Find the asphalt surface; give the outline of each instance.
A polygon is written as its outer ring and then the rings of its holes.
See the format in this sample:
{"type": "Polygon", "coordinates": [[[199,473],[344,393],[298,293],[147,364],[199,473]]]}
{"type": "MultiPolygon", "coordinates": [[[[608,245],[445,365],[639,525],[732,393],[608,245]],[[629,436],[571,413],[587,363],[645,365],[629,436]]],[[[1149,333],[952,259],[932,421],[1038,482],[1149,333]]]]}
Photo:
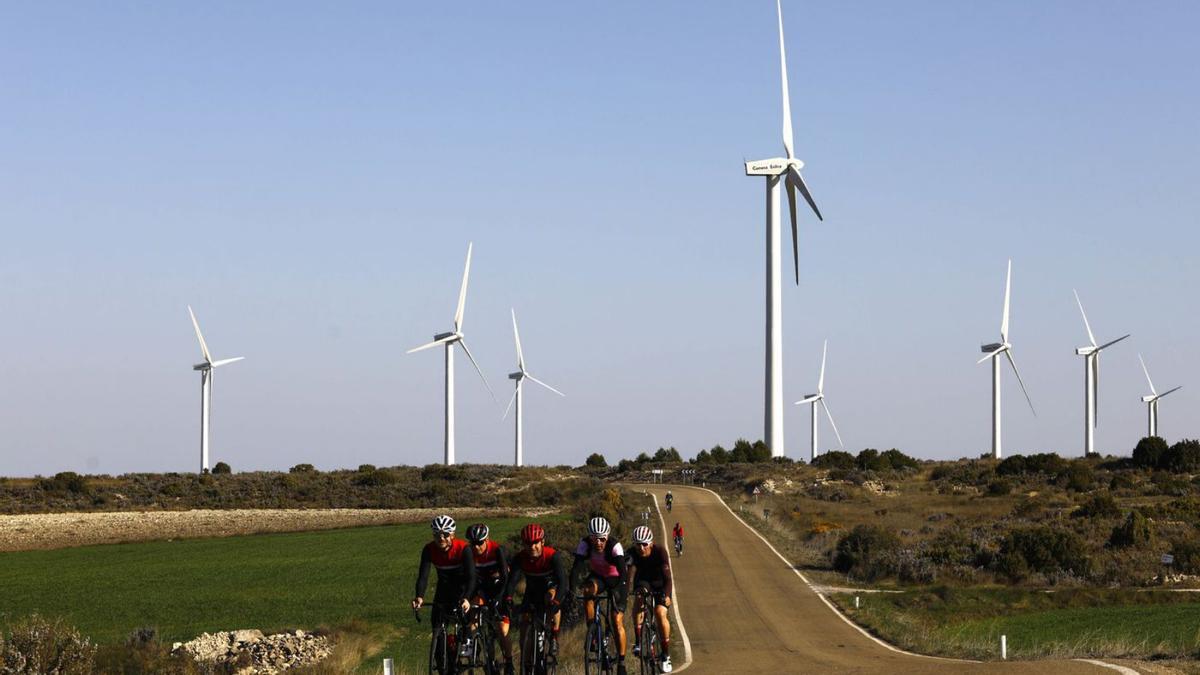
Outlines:
{"type": "MultiPolygon", "coordinates": [[[[680,521],[686,532],[684,556],[672,558],[679,606],[694,658],[687,668],[687,675],[710,673],[1051,673],[1055,675],[1096,674],[1113,675],[1117,670],[1078,661],[1039,661],[982,663],[935,658],[896,651],[864,634],[829,606],[758,535],[738,520],[715,494],[696,488],[673,486],[674,512],[665,512],[664,486],[645,486],[659,498],[668,527],[680,521]]],[[[677,663],[682,663],[682,652],[674,635],[672,651],[677,663]]]]}

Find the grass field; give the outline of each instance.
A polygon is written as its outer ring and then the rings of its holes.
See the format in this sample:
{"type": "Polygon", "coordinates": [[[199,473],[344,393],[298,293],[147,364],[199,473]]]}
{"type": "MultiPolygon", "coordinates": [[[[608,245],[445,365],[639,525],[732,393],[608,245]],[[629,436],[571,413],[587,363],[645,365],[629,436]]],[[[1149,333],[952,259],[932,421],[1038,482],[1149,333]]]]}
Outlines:
{"type": "MultiPolygon", "coordinates": [[[[334,627],[356,621],[366,623],[376,635],[389,635],[384,651],[364,664],[364,669],[373,673],[383,655],[393,656],[404,667],[418,669],[425,663],[426,625],[417,626],[407,606],[412,594],[420,548],[430,538],[426,524],[115,545],[0,554],[0,623],[35,612],[65,619],[100,643],[122,642],[130,632],[143,625],[157,628],[164,643],[187,640],[203,632],[249,628],[267,631],[300,628],[334,627]]],[[[527,521],[517,519],[489,521],[495,539],[504,540],[527,521]]]]}
{"type": "Polygon", "coordinates": [[[1009,658],[1068,657],[1194,658],[1200,648],[1200,598],[1191,593],[1145,592],[1129,589],[1101,590],[1068,590],[1051,593],[1013,589],[942,589],[888,594],[862,594],[860,609],[854,610],[854,595],[839,594],[832,597],[847,614],[881,637],[908,650],[938,655],[983,659],[998,659],[1000,636],[1006,634],[1009,658]]]}

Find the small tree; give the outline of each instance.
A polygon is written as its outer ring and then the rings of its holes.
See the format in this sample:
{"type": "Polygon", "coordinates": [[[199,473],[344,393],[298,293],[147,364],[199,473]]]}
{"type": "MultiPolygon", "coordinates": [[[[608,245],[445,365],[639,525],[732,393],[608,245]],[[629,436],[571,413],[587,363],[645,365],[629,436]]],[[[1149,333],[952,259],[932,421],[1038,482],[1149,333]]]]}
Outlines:
{"type": "Polygon", "coordinates": [[[1147,546],[1153,542],[1154,536],[1152,523],[1137,510],[1133,510],[1129,514],[1124,523],[1113,529],[1108,543],[1110,547],[1116,548],[1137,547],[1147,546]]]}
{"type": "Polygon", "coordinates": [[[586,466],[591,467],[604,468],[608,466],[607,462],[603,455],[599,453],[592,453],[586,458],[585,463],[586,466]]]}
{"type": "Polygon", "coordinates": [[[1200,440],[1184,439],[1172,445],[1162,458],[1162,468],[1175,472],[1187,472],[1200,471],[1200,440]]]}
{"type": "Polygon", "coordinates": [[[228,463],[222,462],[218,462],[213,466],[211,473],[215,475],[220,474],[228,475],[232,473],[231,467],[228,463]]]}
{"type": "Polygon", "coordinates": [[[1133,451],[1132,456],[1133,463],[1137,466],[1151,469],[1159,467],[1162,462],[1163,456],[1167,453],[1169,446],[1165,440],[1156,436],[1149,436],[1139,440],[1133,451]]]}
{"type": "Polygon", "coordinates": [[[314,466],[310,463],[302,463],[295,465],[289,469],[289,473],[312,473],[316,471],[314,466]]]}
{"type": "Polygon", "coordinates": [[[658,462],[670,462],[681,463],[682,459],[679,453],[674,447],[666,448],[660,448],[656,452],[653,458],[653,461],[658,462]]]}

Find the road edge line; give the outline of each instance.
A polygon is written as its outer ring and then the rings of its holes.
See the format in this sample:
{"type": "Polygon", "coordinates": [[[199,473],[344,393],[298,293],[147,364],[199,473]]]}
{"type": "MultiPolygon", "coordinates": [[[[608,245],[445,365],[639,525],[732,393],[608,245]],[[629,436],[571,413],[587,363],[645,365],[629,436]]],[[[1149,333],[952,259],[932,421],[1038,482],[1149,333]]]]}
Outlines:
{"type": "Polygon", "coordinates": [[[1125,675],[1141,675],[1138,671],[1128,667],[1109,663],[1095,659],[1090,659],[1078,658],[1073,660],[1115,670],[1125,675]]]}
{"type": "MultiPolygon", "coordinates": [[[[680,672],[688,668],[693,662],[691,645],[682,618],[677,597],[679,584],[675,579],[673,560],[670,556],[669,550],[664,547],[664,552],[666,552],[671,563],[672,579],[672,607],[679,630],[679,634],[683,641],[685,662],[678,667],[672,669],[672,673],[680,672]]],[[[666,536],[666,525],[659,507],[656,495],[645,490],[644,494],[648,494],[652,498],[664,537],[666,536]]]]}

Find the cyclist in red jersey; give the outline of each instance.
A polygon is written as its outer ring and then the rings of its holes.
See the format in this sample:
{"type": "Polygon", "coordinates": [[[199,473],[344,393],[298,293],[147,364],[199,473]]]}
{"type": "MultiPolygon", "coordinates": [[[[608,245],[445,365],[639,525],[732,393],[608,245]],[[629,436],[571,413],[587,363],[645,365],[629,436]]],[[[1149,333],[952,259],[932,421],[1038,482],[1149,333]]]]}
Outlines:
{"type": "Polygon", "coordinates": [[[467,540],[472,549],[478,581],[473,601],[480,606],[490,603],[496,603],[499,616],[499,639],[505,660],[504,668],[506,675],[513,675],[514,669],[512,655],[512,647],[509,635],[510,625],[509,609],[503,600],[510,574],[507,554],[502,546],[489,538],[490,530],[485,524],[477,523],[467,529],[467,540]]]}
{"type": "Polygon", "coordinates": [[[526,584],[521,606],[513,611],[520,616],[520,639],[523,646],[532,617],[533,610],[545,608],[552,614],[551,643],[551,654],[557,656],[561,615],[559,591],[569,587],[563,553],[544,543],[545,531],[539,524],[529,524],[522,529],[521,536],[524,547],[513,559],[505,595],[505,603],[511,607],[515,590],[521,579],[525,578],[526,584]]]}
{"type": "MultiPolygon", "coordinates": [[[[633,529],[633,552],[629,573],[629,586],[637,588],[646,588],[654,599],[652,610],[656,618],[662,645],[662,651],[660,667],[663,673],[671,673],[673,668],[669,657],[670,629],[667,611],[672,601],[673,584],[668,553],[662,547],[653,543],[653,534],[649,527],[643,525],[633,529]]],[[[639,657],[645,612],[648,608],[641,605],[640,596],[635,601],[634,611],[635,637],[634,655],[639,657]]]]}
{"type": "Polygon", "coordinates": [[[673,532],[673,536],[676,549],[679,555],[682,555],[684,534],[684,530],[679,522],[674,524],[673,532]]]}
{"type": "Polygon", "coordinates": [[[430,566],[437,568],[437,585],[432,610],[431,629],[436,629],[444,611],[458,609],[465,613],[469,608],[468,598],[475,592],[476,574],[473,552],[466,541],[454,538],[456,523],[449,515],[439,515],[432,520],[433,540],[422,549],[415,594],[411,604],[415,610],[424,605],[424,598],[429,578],[430,566]]]}
{"type": "Polygon", "coordinates": [[[575,561],[570,578],[574,581],[581,569],[588,568],[589,573],[583,587],[583,594],[588,599],[585,604],[586,618],[589,625],[596,620],[594,597],[605,592],[609,594],[611,619],[617,638],[618,656],[617,675],[627,675],[624,662],[627,644],[623,618],[628,595],[625,554],[620,543],[610,537],[611,527],[606,518],[596,517],[589,521],[588,536],[580,541],[575,552],[575,561]]]}

